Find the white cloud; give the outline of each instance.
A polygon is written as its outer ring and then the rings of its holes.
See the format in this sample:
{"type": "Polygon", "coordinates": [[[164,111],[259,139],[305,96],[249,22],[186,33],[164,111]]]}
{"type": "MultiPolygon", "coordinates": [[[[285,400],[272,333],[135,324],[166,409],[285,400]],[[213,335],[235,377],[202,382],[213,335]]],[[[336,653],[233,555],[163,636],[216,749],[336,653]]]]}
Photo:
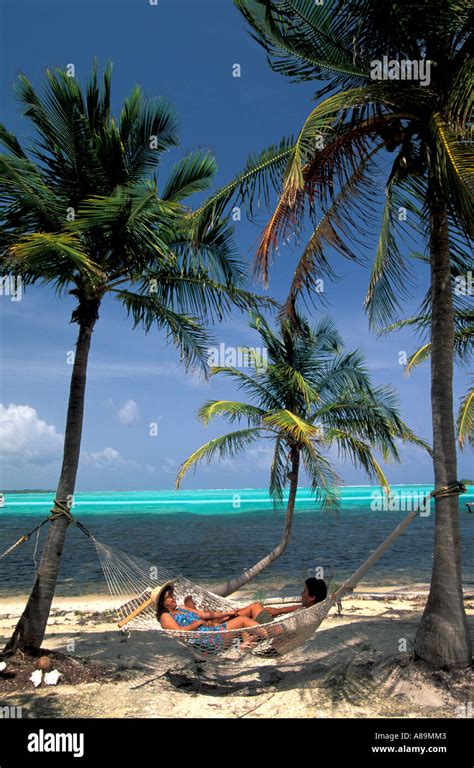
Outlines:
{"type": "Polygon", "coordinates": [[[115,470],[119,468],[128,469],[141,470],[141,465],[137,462],[133,460],[124,459],[121,455],[119,451],[111,447],[106,447],[99,451],[82,451],[80,465],[91,469],[108,470],[106,469],[115,470]]]}
{"type": "Polygon", "coordinates": [[[0,404],[0,456],[6,460],[13,459],[43,464],[60,457],[63,445],[63,435],[57,432],[56,427],[48,424],[38,416],[37,412],[32,406],[11,404],[7,406],[0,404]]]}
{"type": "Polygon", "coordinates": [[[139,408],[136,402],[130,399],[118,410],[118,417],[121,423],[125,425],[130,425],[134,423],[138,420],[139,416],[139,408]]]}
{"type": "Polygon", "coordinates": [[[106,447],[100,451],[90,452],[85,451],[81,452],[81,461],[84,465],[92,467],[97,469],[112,468],[124,463],[124,461],[117,450],[111,447],[106,447]]]}

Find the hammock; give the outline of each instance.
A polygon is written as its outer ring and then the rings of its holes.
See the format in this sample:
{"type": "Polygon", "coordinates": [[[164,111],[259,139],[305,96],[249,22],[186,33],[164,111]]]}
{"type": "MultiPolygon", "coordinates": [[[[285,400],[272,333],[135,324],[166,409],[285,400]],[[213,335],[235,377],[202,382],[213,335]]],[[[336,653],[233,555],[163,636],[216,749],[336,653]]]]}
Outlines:
{"type": "Polygon", "coordinates": [[[419,511],[412,511],[406,517],[334,595],[309,608],[302,608],[273,621],[249,628],[209,631],[164,630],[157,619],[150,597],[152,589],[169,581],[174,581],[174,593],[178,604],[183,604],[185,596],[191,595],[197,609],[226,612],[239,608],[235,602],[219,596],[164,568],[154,566],[145,560],[107,546],[92,537],[110,592],[120,603],[116,609],[119,629],[157,630],[183,644],[195,654],[206,657],[239,652],[241,647],[249,647],[256,655],[274,654],[285,655],[312,637],[331,609],[346,594],[352,590],[362,577],[417,515],[419,511]]]}

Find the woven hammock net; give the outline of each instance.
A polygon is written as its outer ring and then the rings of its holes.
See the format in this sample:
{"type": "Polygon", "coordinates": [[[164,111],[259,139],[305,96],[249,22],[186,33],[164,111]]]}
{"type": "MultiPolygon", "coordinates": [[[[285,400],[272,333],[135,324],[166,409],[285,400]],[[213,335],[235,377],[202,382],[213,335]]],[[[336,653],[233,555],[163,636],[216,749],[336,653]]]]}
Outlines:
{"type": "Polygon", "coordinates": [[[271,650],[283,655],[310,639],[335,603],[330,597],[314,606],[299,610],[271,622],[248,628],[210,631],[163,630],[157,619],[154,609],[149,600],[152,589],[169,581],[174,581],[174,595],[179,606],[183,605],[186,597],[190,595],[199,610],[226,611],[240,608],[235,602],[219,596],[164,568],[151,565],[148,561],[109,547],[93,538],[94,542],[110,593],[117,598],[117,622],[120,627],[135,630],[158,630],[183,644],[196,655],[206,657],[239,652],[241,648],[249,648],[255,653],[271,650]]]}
{"type": "Polygon", "coordinates": [[[198,656],[215,656],[219,654],[229,654],[231,649],[250,648],[257,654],[269,650],[284,655],[311,638],[330,610],[343,596],[352,590],[366,573],[418,515],[418,510],[409,513],[339,589],[335,595],[309,608],[302,608],[277,620],[244,629],[205,631],[164,630],[159,624],[149,598],[153,588],[169,581],[174,581],[174,592],[178,605],[183,605],[185,597],[191,595],[198,609],[224,612],[240,607],[232,601],[221,597],[164,568],[154,566],[145,560],[111,548],[92,538],[111,594],[117,598],[118,626],[146,630],[155,629],[165,633],[183,644],[198,656]]]}

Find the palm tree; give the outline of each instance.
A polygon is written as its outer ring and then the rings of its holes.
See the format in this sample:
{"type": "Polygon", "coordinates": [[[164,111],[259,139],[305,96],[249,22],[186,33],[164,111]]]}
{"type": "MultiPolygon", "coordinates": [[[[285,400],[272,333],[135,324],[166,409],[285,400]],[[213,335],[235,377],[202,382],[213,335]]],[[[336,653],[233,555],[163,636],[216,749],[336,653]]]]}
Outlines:
{"type": "MultiPolygon", "coordinates": [[[[454,347],[455,356],[459,365],[465,365],[470,358],[474,337],[474,312],[468,307],[456,307],[456,301],[454,301],[455,307],[454,322],[455,320],[454,347]]],[[[466,394],[461,398],[456,421],[457,438],[458,446],[462,452],[469,445],[474,448],[474,382],[472,382],[466,394]]],[[[430,326],[430,316],[421,314],[414,317],[398,321],[390,325],[384,332],[388,332],[405,327],[413,326],[425,336],[430,326]]],[[[431,342],[427,341],[410,355],[403,372],[408,376],[419,365],[431,356],[431,342]]]]}
{"type": "Polygon", "coordinates": [[[324,81],[316,97],[327,96],[311,112],[295,140],[289,139],[251,158],[240,177],[212,196],[206,204],[219,212],[235,194],[249,204],[256,195],[268,203],[272,186],[278,190],[278,202],[256,250],[255,268],[266,284],[272,255],[290,235],[299,235],[309,219],[313,232],[296,267],[284,311],[291,318],[299,295],[313,290],[317,276],[333,273],[327,258],[328,247],[348,258],[359,259],[371,223],[377,220],[379,189],[386,187],[380,234],[365,305],[372,328],[387,326],[409,292],[410,275],[400,242],[426,237],[430,263],[431,375],[434,480],[436,488],[448,487],[449,493],[436,498],[434,561],[429,597],[416,637],[415,656],[435,667],[462,668],[471,665],[472,645],[463,602],[460,544],[456,447],[452,392],[454,329],[450,270],[454,264],[460,276],[469,274],[473,215],[471,114],[472,110],[472,7],[468,0],[421,0],[415,4],[396,0],[337,0],[315,3],[311,0],[234,0],[274,70],[297,81],[324,81]],[[397,153],[387,169],[388,153],[397,153]]]}
{"type": "Polygon", "coordinates": [[[221,320],[234,305],[244,311],[262,304],[243,288],[245,271],[237,259],[231,228],[225,218],[206,214],[192,217],[182,200],[208,189],[216,172],[216,162],[210,151],[193,151],[177,161],[160,187],[154,174],[167,150],[178,145],[177,120],[173,108],[163,99],[146,99],[138,86],[126,97],[118,121],[111,114],[111,65],[106,66],[100,85],[95,67],[83,93],[78,81],[60,70],[48,71],[44,91],[39,94],[22,74],[15,88],[24,111],[36,130],[36,141],[27,152],[15,137],[0,125],[0,142],[7,151],[0,154],[1,272],[19,274],[26,285],[39,282],[75,296],[76,305],[70,321],[79,326],[68,404],[63,459],[52,517],[32,592],[6,650],[39,648],[43,639],[56,584],[59,563],[69,522],[68,512],[74,492],[81,445],[87,366],[92,335],[105,295],[118,299],[133,319],[135,326],[161,329],[178,349],[186,365],[197,365],[205,370],[210,338],[204,323],[221,320]]]}
{"type": "Polygon", "coordinates": [[[284,488],[289,480],[289,491],[283,535],[278,545],[265,557],[238,576],[213,587],[215,594],[228,595],[255,577],[285,551],[290,538],[301,464],[305,469],[313,491],[326,508],[337,505],[337,486],[341,481],[325,453],[332,447],[336,447],[340,455],[366,471],[369,476],[376,479],[387,493],[390,489],[385,475],[373,452],[379,450],[384,460],[399,459],[396,440],[410,441],[430,450],[425,442],[413,434],[399,417],[395,393],[389,386],[373,387],[360,351],[344,352],[342,340],[333,322],[327,318],[323,319],[312,329],[304,318],[298,317],[298,330],[288,319],[282,322],[277,333],[261,315],[255,314],[249,325],[259,333],[268,357],[265,362],[251,350],[246,350],[252,364],[250,373],[231,367],[213,367],[211,373],[228,375],[252,399],[252,403],[221,400],[207,402],[198,412],[198,418],[206,427],[214,417],[221,416],[231,423],[246,421],[248,426],[209,441],[194,452],[181,466],[176,483],[178,489],[185,474],[203,460],[211,461],[216,455],[220,457],[235,456],[257,441],[264,439],[271,440],[274,445],[270,482],[270,492],[276,504],[282,504],[284,488]]]}

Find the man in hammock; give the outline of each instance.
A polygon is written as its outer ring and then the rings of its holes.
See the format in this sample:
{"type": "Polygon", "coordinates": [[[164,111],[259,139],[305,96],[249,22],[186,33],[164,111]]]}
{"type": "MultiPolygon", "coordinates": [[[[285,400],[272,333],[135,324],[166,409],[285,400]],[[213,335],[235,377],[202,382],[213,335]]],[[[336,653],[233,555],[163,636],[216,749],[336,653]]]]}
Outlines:
{"type": "MultiPolygon", "coordinates": [[[[301,604],[286,606],[280,608],[276,608],[268,606],[260,606],[261,609],[260,614],[257,614],[257,619],[260,623],[272,621],[274,617],[311,607],[325,600],[327,596],[327,586],[324,580],[312,577],[305,580],[303,591],[301,596],[302,600],[301,604]]],[[[247,615],[246,611],[253,606],[249,606],[241,610],[247,615]]]]}

